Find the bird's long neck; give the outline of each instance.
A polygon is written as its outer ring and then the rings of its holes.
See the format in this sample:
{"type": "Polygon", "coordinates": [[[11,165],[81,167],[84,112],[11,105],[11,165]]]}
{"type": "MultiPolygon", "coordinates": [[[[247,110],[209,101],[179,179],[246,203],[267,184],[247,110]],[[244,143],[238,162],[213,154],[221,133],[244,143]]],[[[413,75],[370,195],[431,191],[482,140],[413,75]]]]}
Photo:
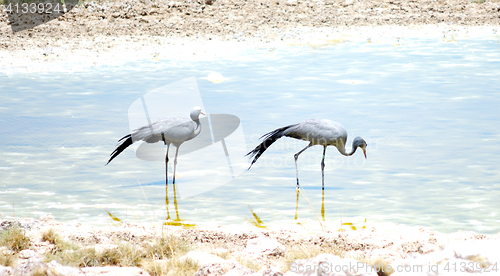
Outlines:
{"type": "Polygon", "coordinates": [[[196,123],[196,127],[194,131],[192,136],[195,137],[201,132],[201,124],[199,120],[199,118],[194,119],[196,120],[192,120],[196,123]]]}
{"type": "Polygon", "coordinates": [[[345,144],[342,145],[337,147],[339,151],[342,155],[349,156],[353,155],[356,152],[357,148],[358,147],[354,146],[354,140],[353,143],[352,148],[350,153],[347,153],[345,150],[345,144]]]}

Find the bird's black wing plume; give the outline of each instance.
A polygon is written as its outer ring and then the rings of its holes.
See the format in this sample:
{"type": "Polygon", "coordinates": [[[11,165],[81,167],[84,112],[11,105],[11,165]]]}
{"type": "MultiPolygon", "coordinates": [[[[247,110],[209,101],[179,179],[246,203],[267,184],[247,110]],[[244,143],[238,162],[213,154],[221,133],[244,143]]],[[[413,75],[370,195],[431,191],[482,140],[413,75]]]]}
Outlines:
{"type": "Polygon", "coordinates": [[[131,136],[130,134],[121,138],[118,142],[121,142],[111,154],[110,156],[111,156],[109,160],[106,164],[106,165],[110,163],[111,161],[123,151],[133,143],[133,141],[131,136]]]}
{"type": "Polygon", "coordinates": [[[266,134],[261,137],[262,138],[266,139],[259,145],[254,149],[245,155],[245,156],[249,156],[250,158],[254,158],[249,168],[248,169],[252,168],[251,167],[265,151],[268,148],[277,140],[283,136],[285,131],[291,127],[293,127],[297,125],[296,124],[292,125],[291,125],[277,129],[266,134]]]}

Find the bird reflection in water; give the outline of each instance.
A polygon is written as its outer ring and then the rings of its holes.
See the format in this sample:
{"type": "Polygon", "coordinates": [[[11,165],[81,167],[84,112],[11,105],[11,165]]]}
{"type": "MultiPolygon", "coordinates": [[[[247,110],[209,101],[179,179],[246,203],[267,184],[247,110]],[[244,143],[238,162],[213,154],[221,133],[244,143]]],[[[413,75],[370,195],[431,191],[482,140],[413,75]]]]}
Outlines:
{"type": "MultiPolygon", "coordinates": [[[[296,196],[297,194],[296,201],[295,220],[298,220],[298,216],[299,198],[301,193],[310,206],[312,211],[315,213],[315,214],[317,218],[317,215],[315,211],[313,206],[307,198],[303,190],[297,189],[296,190],[296,196]]],[[[325,216],[324,197],[324,188],[322,191],[322,197],[321,216],[323,221],[325,221],[325,216]]],[[[318,219],[319,221],[319,216],[318,219]]]]}
{"type": "Polygon", "coordinates": [[[175,226],[181,226],[185,228],[195,228],[197,224],[193,224],[185,223],[180,219],[178,207],[177,196],[176,192],[175,183],[171,184],[173,185],[174,201],[175,214],[176,218],[172,219],[169,212],[169,197],[168,188],[168,184],[167,182],[166,189],[166,196],[165,203],[166,207],[167,215],[166,221],[163,223],[164,225],[175,226]]]}

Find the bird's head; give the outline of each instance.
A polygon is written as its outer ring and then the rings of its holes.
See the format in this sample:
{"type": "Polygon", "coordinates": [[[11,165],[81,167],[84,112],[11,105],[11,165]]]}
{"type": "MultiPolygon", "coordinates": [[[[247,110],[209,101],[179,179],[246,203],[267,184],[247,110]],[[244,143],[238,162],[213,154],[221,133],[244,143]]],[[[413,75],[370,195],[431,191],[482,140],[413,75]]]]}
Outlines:
{"type": "Polygon", "coordinates": [[[353,141],[353,148],[355,148],[360,147],[363,151],[365,158],[367,158],[366,153],[366,149],[367,145],[366,141],[362,138],[360,137],[356,137],[353,141]]]}
{"type": "Polygon", "coordinates": [[[205,115],[202,111],[200,107],[194,107],[191,112],[190,115],[191,119],[194,120],[198,120],[200,114],[205,115]]]}

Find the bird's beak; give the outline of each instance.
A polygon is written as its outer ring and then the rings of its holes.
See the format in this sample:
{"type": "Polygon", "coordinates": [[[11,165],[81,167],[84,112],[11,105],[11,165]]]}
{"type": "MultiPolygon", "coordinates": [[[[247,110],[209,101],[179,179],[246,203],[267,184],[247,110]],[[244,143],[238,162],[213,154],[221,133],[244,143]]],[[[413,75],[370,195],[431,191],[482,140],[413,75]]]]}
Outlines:
{"type": "Polygon", "coordinates": [[[366,160],[367,158],[366,152],[365,148],[362,148],[365,158],[366,160]]]}
{"type": "Polygon", "coordinates": [[[200,114],[207,116],[206,115],[206,114],[202,112],[200,114]]]}

